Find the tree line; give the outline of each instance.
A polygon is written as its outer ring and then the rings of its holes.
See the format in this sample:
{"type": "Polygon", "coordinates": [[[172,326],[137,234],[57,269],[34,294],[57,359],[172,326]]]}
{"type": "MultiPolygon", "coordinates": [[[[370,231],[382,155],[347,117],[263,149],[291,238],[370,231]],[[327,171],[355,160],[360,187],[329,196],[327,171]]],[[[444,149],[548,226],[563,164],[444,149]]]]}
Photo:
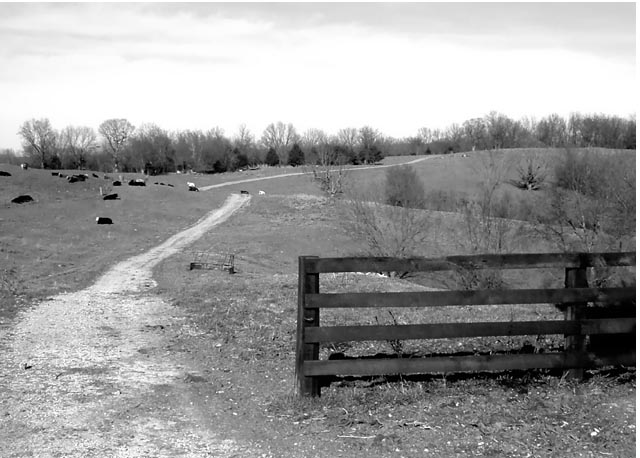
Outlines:
{"type": "Polygon", "coordinates": [[[387,136],[374,127],[344,128],[330,136],[322,130],[313,128],[299,133],[293,125],[280,122],[269,124],[258,139],[244,124],[229,138],[218,126],[206,131],[199,130],[167,131],[154,124],[146,124],[136,127],[125,119],[109,119],[100,124],[97,131],[88,126],[69,126],[57,131],[47,118],[26,120],[18,131],[23,147],[21,154],[6,149],[0,152],[0,160],[10,160],[20,157],[35,167],[58,169],[86,169],[107,171],[160,173],[191,170],[208,173],[220,173],[263,164],[270,165],[359,164],[374,163],[389,155],[447,154],[451,152],[526,147],[600,147],[620,149],[635,149],[635,115],[627,119],[601,114],[584,115],[575,113],[566,119],[556,114],[537,120],[530,118],[515,120],[494,111],[481,118],[470,119],[461,124],[453,124],[442,130],[423,127],[412,137],[398,139],[387,136]]]}

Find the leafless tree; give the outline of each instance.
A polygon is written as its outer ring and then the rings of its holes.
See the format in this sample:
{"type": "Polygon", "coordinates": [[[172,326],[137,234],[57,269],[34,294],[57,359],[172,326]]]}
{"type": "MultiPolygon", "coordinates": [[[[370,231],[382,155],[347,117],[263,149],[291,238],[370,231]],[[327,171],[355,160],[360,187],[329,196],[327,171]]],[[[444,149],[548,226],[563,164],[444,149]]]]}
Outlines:
{"type": "Polygon", "coordinates": [[[339,130],[337,134],[337,138],[338,142],[348,150],[349,154],[353,155],[356,150],[358,146],[359,140],[359,134],[357,128],[344,128],[339,130]]]}
{"type": "Polygon", "coordinates": [[[238,129],[238,133],[234,136],[233,141],[234,146],[238,148],[242,151],[246,151],[254,144],[255,140],[254,136],[245,124],[241,124],[238,129]]]}
{"type": "Polygon", "coordinates": [[[333,146],[324,130],[312,128],[303,133],[300,139],[300,145],[305,151],[307,157],[306,163],[310,165],[318,165],[325,166],[333,161],[333,146]]]}
{"type": "Polygon", "coordinates": [[[364,126],[358,130],[358,135],[359,145],[362,150],[368,150],[377,145],[382,139],[382,135],[378,130],[373,128],[369,126],[364,126]]]}
{"type": "Polygon", "coordinates": [[[418,130],[417,136],[426,144],[428,144],[441,139],[443,136],[442,132],[438,129],[432,129],[425,127],[423,127],[418,130]]]}
{"type": "Polygon", "coordinates": [[[38,120],[32,119],[23,123],[18,133],[23,139],[23,145],[27,153],[31,155],[35,155],[39,159],[42,168],[45,168],[48,159],[55,151],[57,136],[50,123],[49,119],[44,118],[38,120]]]}
{"type": "Polygon", "coordinates": [[[345,217],[342,219],[345,229],[356,239],[364,242],[367,254],[373,256],[410,257],[421,255],[426,246],[433,242],[433,237],[438,233],[429,219],[428,213],[423,210],[386,204],[384,191],[380,189],[366,191],[358,190],[350,190],[344,202],[345,217]]]}
{"type": "Polygon", "coordinates": [[[71,154],[78,168],[82,168],[86,163],[86,157],[95,146],[96,138],[96,132],[90,127],[82,126],[78,127],[74,126],[67,126],[60,134],[64,149],[71,154]]]}
{"type": "Polygon", "coordinates": [[[298,141],[298,135],[292,123],[286,124],[279,122],[275,124],[270,123],[264,131],[261,140],[262,144],[267,148],[273,148],[276,152],[279,158],[281,164],[286,164],[287,160],[288,152],[292,145],[298,141]]]}
{"type": "Polygon", "coordinates": [[[134,131],[135,127],[130,122],[125,119],[114,119],[105,120],[99,127],[99,132],[104,138],[114,161],[114,168],[117,173],[119,169],[120,156],[128,139],[134,131]]]}

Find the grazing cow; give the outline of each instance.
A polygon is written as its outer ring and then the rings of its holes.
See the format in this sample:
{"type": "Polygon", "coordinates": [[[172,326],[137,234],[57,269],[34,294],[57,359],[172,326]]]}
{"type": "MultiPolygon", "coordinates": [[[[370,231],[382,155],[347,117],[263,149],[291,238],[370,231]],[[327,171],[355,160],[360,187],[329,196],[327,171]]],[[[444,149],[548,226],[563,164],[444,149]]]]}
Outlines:
{"type": "Polygon", "coordinates": [[[128,183],[129,186],[146,186],[144,179],[136,179],[134,180],[130,180],[128,183]]]}
{"type": "Polygon", "coordinates": [[[242,195],[249,195],[249,192],[245,190],[241,190],[240,193],[242,195]]]}
{"type": "Polygon", "coordinates": [[[258,194],[261,195],[265,195],[266,193],[264,191],[260,190],[258,194]]]}
{"type": "Polygon", "coordinates": [[[28,169],[28,164],[26,163],[21,163],[20,165],[21,169],[26,170],[28,169]]]}
{"type": "Polygon", "coordinates": [[[11,173],[3,171],[0,171],[0,176],[11,176],[11,173]]]}
{"type": "Polygon", "coordinates": [[[174,186],[173,184],[167,184],[167,186],[171,187],[175,187],[174,186]]]}
{"type": "Polygon", "coordinates": [[[51,172],[51,176],[58,176],[59,174],[59,172],[51,172]]]}
{"type": "Polygon", "coordinates": [[[101,225],[102,224],[113,224],[113,222],[111,218],[103,217],[97,217],[96,220],[97,224],[101,225]]]}
{"type": "Polygon", "coordinates": [[[34,199],[29,195],[21,195],[11,200],[12,203],[22,204],[23,203],[32,202],[34,199]]]}
{"type": "Polygon", "coordinates": [[[80,180],[77,176],[73,175],[74,176],[68,176],[67,179],[69,183],[74,183],[80,181],[80,180]]]}
{"type": "Polygon", "coordinates": [[[189,191],[192,191],[199,192],[199,190],[195,183],[189,182],[187,182],[187,185],[189,189],[189,191]]]}
{"type": "Polygon", "coordinates": [[[115,186],[121,186],[122,183],[121,182],[116,180],[117,181],[113,181],[112,185],[115,186]]]}
{"type": "Polygon", "coordinates": [[[108,194],[104,196],[103,195],[103,200],[118,200],[119,198],[117,193],[111,193],[113,194],[108,194]]]}
{"type": "Polygon", "coordinates": [[[99,178],[99,176],[97,174],[93,173],[92,172],[92,176],[95,178],[99,178]]]}

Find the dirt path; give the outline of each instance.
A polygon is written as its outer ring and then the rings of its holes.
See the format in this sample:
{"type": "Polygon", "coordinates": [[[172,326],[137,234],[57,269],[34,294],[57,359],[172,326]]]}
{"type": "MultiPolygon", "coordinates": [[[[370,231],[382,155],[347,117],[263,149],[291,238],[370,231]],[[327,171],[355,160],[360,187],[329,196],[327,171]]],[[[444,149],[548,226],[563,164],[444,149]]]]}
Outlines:
{"type": "Polygon", "coordinates": [[[145,291],[154,286],[152,270],[155,265],[193,242],[216,225],[224,221],[251,199],[232,194],[222,207],[210,213],[195,225],[145,253],[117,264],[90,287],[78,292],[63,294],[45,300],[22,314],[11,329],[0,335],[0,456],[131,457],[219,456],[254,455],[249,449],[222,437],[216,437],[198,409],[193,406],[187,383],[197,380],[198,374],[183,366],[171,348],[171,336],[177,332],[186,332],[179,313],[160,298],[145,291]]]}
{"type": "MultiPolygon", "coordinates": [[[[226,182],[214,185],[205,186],[198,188],[202,191],[233,185],[266,180],[296,176],[309,175],[314,172],[292,172],[294,173],[289,173],[257,178],[251,178],[226,182]]],[[[404,165],[411,165],[431,158],[440,157],[438,156],[425,156],[420,158],[409,161],[405,163],[384,165],[377,165],[374,167],[370,166],[363,166],[344,169],[348,172],[362,170],[376,170],[382,168],[386,168],[404,165]]]]}

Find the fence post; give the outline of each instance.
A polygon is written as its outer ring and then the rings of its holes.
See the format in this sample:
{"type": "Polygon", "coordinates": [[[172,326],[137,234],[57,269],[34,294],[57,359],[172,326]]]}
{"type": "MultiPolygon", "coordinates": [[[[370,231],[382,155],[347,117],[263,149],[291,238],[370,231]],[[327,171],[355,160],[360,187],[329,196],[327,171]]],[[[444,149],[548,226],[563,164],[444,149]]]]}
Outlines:
{"type": "Polygon", "coordinates": [[[298,310],[296,344],[296,366],[295,370],[298,384],[299,395],[303,395],[320,396],[320,384],[318,379],[314,377],[305,377],[302,370],[304,361],[319,359],[319,343],[314,343],[309,344],[304,342],[305,330],[308,327],[315,327],[319,326],[319,309],[305,309],[305,294],[319,292],[319,273],[307,273],[305,269],[305,259],[314,258],[318,256],[299,256],[299,262],[298,293],[298,310]]]}
{"type": "MultiPolygon", "coordinates": [[[[582,266],[585,263],[581,263],[581,267],[577,268],[566,268],[565,273],[565,288],[588,288],[587,273],[587,268],[582,266]]],[[[572,351],[584,352],[586,349],[585,335],[565,335],[565,352],[572,351]]],[[[582,302],[566,304],[565,315],[565,320],[579,320],[585,317],[585,309],[588,303],[582,302]]],[[[582,380],[584,373],[584,368],[574,368],[567,371],[568,378],[582,380]]]]}

